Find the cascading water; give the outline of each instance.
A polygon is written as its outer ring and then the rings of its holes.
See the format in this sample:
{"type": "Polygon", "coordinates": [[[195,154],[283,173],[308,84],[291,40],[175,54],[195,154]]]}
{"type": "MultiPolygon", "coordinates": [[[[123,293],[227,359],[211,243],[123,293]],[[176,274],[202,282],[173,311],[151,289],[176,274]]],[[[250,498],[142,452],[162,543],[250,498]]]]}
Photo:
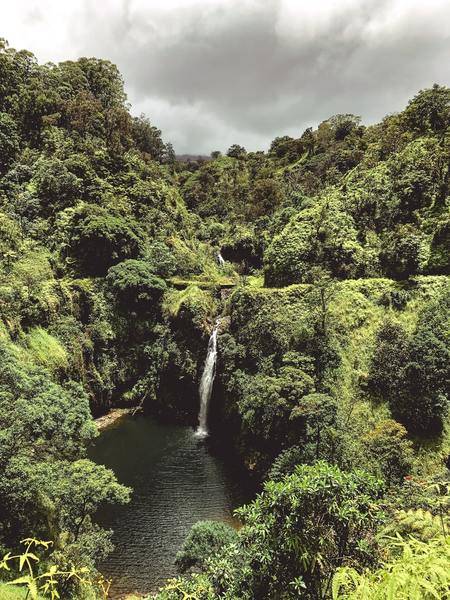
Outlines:
{"type": "Polygon", "coordinates": [[[195,434],[199,437],[206,437],[208,434],[207,422],[208,418],[208,410],[212,392],[216,369],[217,347],[217,336],[220,323],[220,319],[217,319],[209,340],[208,345],[207,354],[199,388],[200,403],[199,418],[199,424],[195,434]]]}
{"type": "Polygon", "coordinates": [[[225,265],[225,261],[220,251],[217,254],[217,262],[220,267],[223,267],[225,265]]]}

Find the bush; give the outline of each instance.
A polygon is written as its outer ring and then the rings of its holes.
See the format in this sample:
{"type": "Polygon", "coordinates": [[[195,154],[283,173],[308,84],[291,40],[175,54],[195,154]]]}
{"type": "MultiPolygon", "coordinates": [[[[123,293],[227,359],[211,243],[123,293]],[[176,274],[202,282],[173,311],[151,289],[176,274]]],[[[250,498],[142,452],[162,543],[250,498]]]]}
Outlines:
{"type": "Polygon", "coordinates": [[[177,268],[175,257],[171,249],[163,242],[155,240],[149,247],[146,253],[146,259],[148,259],[154,273],[163,278],[167,278],[175,274],[177,268]]]}
{"type": "Polygon", "coordinates": [[[154,305],[158,303],[166,289],[166,283],[154,274],[150,265],[140,260],[130,259],[122,262],[110,268],[106,278],[110,288],[120,305],[126,309],[132,308],[149,311],[154,309],[154,305]]]}
{"type": "Polygon", "coordinates": [[[363,441],[364,447],[370,459],[370,463],[384,480],[389,485],[402,483],[404,478],[410,471],[414,454],[412,446],[412,442],[407,439],[407,433],[405,428],[398,422],[388,419],[381,422],[372,430],[364,436],[363,441]]]}
{"type": "Polygon", "coordinates": [[[450,587],[450,571],[448,567],[450,560],[450,538],[441,536],[427,543],[411,538],[407,540],[398,540],[391,545],[391,556],[384,562],[383,566],[375,571],[366,571],[361,573],[352,568],[343,568],[336,573],[333,583],[333,600],[372,600],[409,599],[428,600],[448,598],[448,591],[450,587]]]}
{"type": "Polygon", "coordinates": [[[93,205],[83,205],[74,215],[70,232],[69,253],[76,261],[81,271],[87,275],[98,276],[104,276],[110,267],[128,258],[137,258],[141,251],[143,242],[142,234],[137,223],[132,218],[114,214],[101,207],[93,205]]]}
{"type": "Polygon", "coordinates": [[[192,528],[181,549],[176,556],[176,564],[179,571],[183,573],[189,570],[203,570],[209,559],[224,549],[224,547],[237,541],[238,537],[237,531],[225,523],[212,521],[203,521],[195,524],[192,528]]]}
{"type": "MultiPolygon", "coordinates": [[[[298,466],[293,474],[277,482],[271,481],[266,482],[263,491],[254,502],[238,510],[238,514],[244,521],[244,527],[239,531],[240,546],[223,554],[228,555],[229,565],[225,570],[226,583],[224,597],[251,600],[258,598],[310,599],[326,597],[335,569],[343,564],[358,561],[360,565],[368,562],[370,539],[378,518],[377,499],[382,491],[381,482],[361,471],[347,473],[320,461],[313,466],[298,466]]],[[[214,572],[214,563],[211,568],[213,580],[219,597],[221,591],[220,584],[221,570],[214,572]]],[[[216,565],[224,567],[223,560],[219,555],[216,565]]]]}

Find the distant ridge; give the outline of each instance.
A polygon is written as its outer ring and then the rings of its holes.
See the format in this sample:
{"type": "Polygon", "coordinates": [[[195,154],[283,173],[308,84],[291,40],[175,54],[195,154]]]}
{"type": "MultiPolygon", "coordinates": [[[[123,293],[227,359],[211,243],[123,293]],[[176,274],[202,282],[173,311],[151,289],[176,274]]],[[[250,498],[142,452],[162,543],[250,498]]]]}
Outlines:
{"type": "Polygon", "coordinates": [[[204,162],[211,160],[211,157],[206,155],[186,154],[179,154],[181,155],[176,155],[176,160],[179,162],[195,162],[199,161],[204,162]]]}

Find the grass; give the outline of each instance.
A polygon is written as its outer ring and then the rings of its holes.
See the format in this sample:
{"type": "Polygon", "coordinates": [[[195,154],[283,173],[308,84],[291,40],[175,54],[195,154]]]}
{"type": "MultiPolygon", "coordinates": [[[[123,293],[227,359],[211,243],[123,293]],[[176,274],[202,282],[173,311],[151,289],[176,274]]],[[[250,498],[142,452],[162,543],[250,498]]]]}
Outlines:
{"type": "Polygon", "coordinates": [[[194,285],[201,289],[210,290],[216,288],[230,288],[236,285],[236,281],[230,277],[223,276],[210,280],[206,280],[199,278],[191,277],[193,278],[187,279],[177,277],[173,277],[168,280],[173,286],[180,289],[189,287],[194,285]]]}
{"type": "Polygon", "coordinates": [[[54,372],[67,368],[68,364],[68,359],[66,351],[57,339],[51,335],[41,327],[34,327],[25,337],[25,344],[32,359],[36,363],[54,372]]]}
{"type": "Polygon", "coordinates": [[[213,296],[206,289],[202,289],[197,285],[191,284],[180,290],[170,290],[165,294],[163,302],[163,312],[169,317],[176,318],[183,306],[192,308],[195,312],[200,314],[205,317],[215,312],[215,304],[213,296]]]}
{"type": "MultiPolygon", "coordinates": [[[[25,587],[21,586],[14,586],[8,585],[4,583],[0,583],[0,596],[1,600],[25,600],[27,595],[27,591],[25,587]]],[[[43,600],[42,596],[38,596],[38,600],[43,600]]]]}

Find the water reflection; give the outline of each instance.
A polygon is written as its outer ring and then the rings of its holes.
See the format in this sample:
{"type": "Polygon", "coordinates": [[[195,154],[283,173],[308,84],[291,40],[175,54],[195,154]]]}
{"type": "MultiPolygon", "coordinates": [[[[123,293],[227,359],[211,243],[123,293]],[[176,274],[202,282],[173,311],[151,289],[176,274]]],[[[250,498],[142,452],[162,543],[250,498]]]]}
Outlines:
{"type": "Polygon", "coordinates": [[[249,499],[247,483],[241,472],[221,458],[212,455],[206,443],[195,437],[191,428],[182,426],[161,424],[152,419],[144,417],[126,417],[121,421],[101,434],[90,454],[91,458],[113,469],[121,482],[132,487],[134,491],[131,503],[127,506],[104,510],[98,516],[98,520],[103,526],[114,529],[115,551],[100,568],[105,576],[113,579],[112,596],[118,598],[122,594],[134,592],[144,593],[155,590],[168,578],[176,574],[174,563],[175,555],[195,521],[207,519],[233,521],[232,510],[249,499]]]}

